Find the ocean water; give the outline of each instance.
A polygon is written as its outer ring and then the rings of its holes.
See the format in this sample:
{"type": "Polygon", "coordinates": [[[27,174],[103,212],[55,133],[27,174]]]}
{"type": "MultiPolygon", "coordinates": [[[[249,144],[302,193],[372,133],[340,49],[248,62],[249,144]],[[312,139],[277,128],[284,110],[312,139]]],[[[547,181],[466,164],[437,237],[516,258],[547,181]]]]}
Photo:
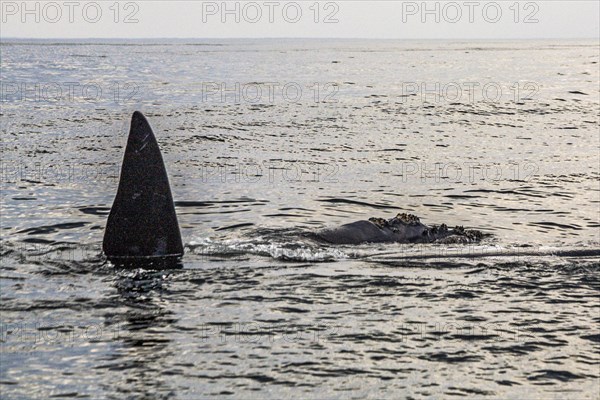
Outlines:
{"type": "Polygon", "coordinates": [[[178,41],[3,41],[0,46],[1,88],[1,139],[0,390],[3,398],[161,398],[166,399],[393,398],[454,397],[542,399],[597,399],[600,395],[600,136],[599,46],[597,41],[502,41],[264,40],[178,41]],[[142,110],[153,127],[167,165],[186,252],[178,269],[116,269],[100,253],[104,224],[114,197],[132,111],[142,110]],[[302,233],[374,216],[389,218],[400,212],[414,213],[426,224],[461,225],[491,234],[483,242],[469,245],[385,245],[330,246],[307,239],[302,233]]]}

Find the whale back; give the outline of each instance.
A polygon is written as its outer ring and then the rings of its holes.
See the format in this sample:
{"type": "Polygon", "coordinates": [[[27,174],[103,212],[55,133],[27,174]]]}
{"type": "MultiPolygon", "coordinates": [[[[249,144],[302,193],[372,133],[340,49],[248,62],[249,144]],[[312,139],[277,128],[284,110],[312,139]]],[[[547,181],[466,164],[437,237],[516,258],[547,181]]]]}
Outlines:
{"type": "Polygon", "coordinates": [[[127,144],[123,160],[118,189],[107,221],[103,243],[103,251],[109,259],[182,256],[184,251],[168,178],[160,150],[151,127],[142,113],[136,111],[133,115],[127,144]]]}
{"type": "Polygon", "coordinates": [[[381,229],[369,221],[363,220],[358,221],[342,225],[338,227],[324,229],[317,232],[317,238],[332,244],[358,244],[368,242],[374,243],[383,242],[390,242],[394,241],[390,232],[381,229]]]}

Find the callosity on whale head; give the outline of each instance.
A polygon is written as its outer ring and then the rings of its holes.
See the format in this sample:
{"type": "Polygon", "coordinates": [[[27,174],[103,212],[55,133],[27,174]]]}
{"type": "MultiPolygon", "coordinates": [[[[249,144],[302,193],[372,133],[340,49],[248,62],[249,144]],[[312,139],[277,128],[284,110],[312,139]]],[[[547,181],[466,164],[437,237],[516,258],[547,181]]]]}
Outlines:
{"type": "Polygon", "coordinates": [[[325,229],[316,232],[316,238],[329,243],[338,244],[383,243],[429,243],[433,242],[446,243],[466,243],[477,242],[483,238],[482,232],[475,230],[466,230],[460,226],[450,229],[444,224],[437,226],[429,227],[423,224],[417,216],[410,214],[402,213],[390,219],[372,218],[342,225],[338,227],[325,229]]]}
{"type": "Polygon", "coordinates": [[[103,242],[103,251],[110,260],[119,263],[129,263],[138,260],[173,258],[181,257],[184,251],[168,178],[159,147],[149,123],[141,113],[136,111],[133,115],[127,144],[123,160],[118,188],[107,222],[103,242]]]}

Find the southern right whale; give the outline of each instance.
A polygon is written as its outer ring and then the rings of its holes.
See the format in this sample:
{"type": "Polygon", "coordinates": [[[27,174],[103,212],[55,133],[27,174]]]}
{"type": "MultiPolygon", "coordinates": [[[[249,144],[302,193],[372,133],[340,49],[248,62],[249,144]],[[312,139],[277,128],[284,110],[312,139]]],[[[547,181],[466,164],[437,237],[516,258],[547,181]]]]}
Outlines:
{"type": "MultiPolygon", "coordinates": [[[[123,160],[118,190],[107,221],[103,243],[103,250],[108,259],[118,264],[135,264],[180,258],[184,251],[168,178],[160,150],[149,123],[141,112],[135,111],[132,117],[130,131],[123,160]]],[[[377,218],[349,223],[335,228],[325,229],[309,234],[311,238],[333,244],[349,244],[393,242],[404,243],[452,242],[457,243],[466,243],[479,241],[483,236],[482,232],[456,227],[450,230],[445,224],[429,227],[421,223],[417,216],[402,213],[388,220],[377,218]]]]}

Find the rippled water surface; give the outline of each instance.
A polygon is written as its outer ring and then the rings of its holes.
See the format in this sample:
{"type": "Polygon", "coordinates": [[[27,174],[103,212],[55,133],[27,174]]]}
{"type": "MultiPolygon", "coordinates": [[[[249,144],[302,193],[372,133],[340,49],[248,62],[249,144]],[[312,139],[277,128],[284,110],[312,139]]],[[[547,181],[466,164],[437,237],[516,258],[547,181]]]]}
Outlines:
{"type": "Polygon", "coordinates": [[[1,319],[0,388],[3,398],[46,398],[54,397],[195,399],[200,398],[403,398],[436,397],[597,399],[600,395],[600,226],[599,49],[597,41],[474,42],[213,40],[201,42],[3,42],[1,46],[2,90],[1,319]],[[133,110],[143,110],[155,130],[169,174],[186,251],[180,266],[169,269],[120,269],[106,261],[100,251],[104,225],[115,194],[130,116],[133,110]],[[469,245],[385,245],[331,246],[309,240],[305,232],[376,216],[389,218],[402,211],[417,214],[425,224],[463,225],[491,234],[483,242],[469,245]]]}

